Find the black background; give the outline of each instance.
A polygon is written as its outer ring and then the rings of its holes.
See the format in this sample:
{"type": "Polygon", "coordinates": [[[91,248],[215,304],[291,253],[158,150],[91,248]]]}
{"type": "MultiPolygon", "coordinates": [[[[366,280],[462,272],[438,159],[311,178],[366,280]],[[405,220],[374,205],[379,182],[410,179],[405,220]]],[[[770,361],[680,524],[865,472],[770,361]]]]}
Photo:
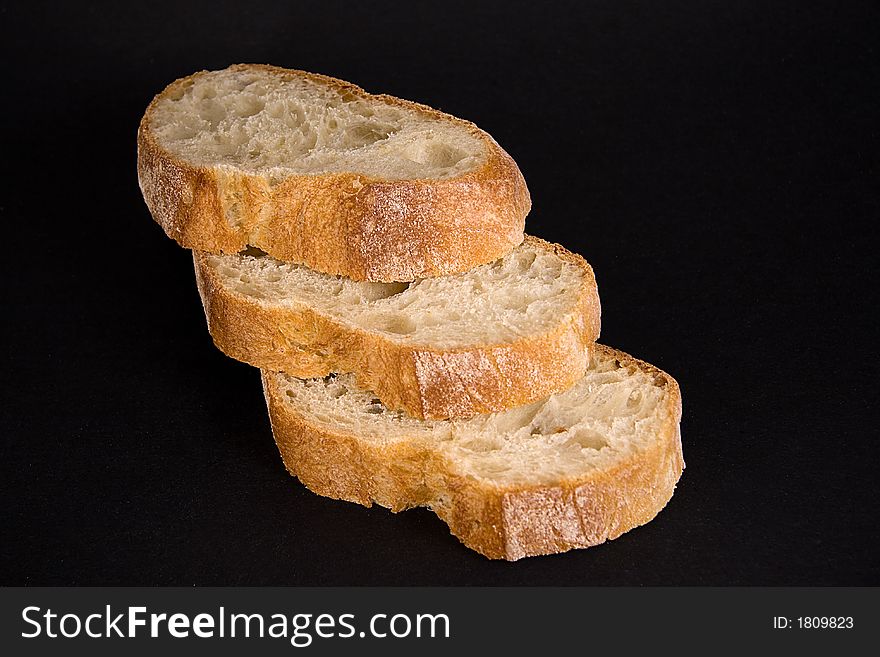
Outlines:
{"type": "Polygon", "coordinates": [[[443,584],[838,585],[879,584],[876,282],[878,15],[857,3],[750,2],[346,3],[325,1],[269,4],[212,2],[2,5],[1,177],[2,346],[0,584],[443,584]],[[583,254],[596,269],[603,305],[603,341],[656,364],[678,378],[684,393],[683,440],[687,468],[671,503],[652,523],[598,548],[510,563],[489,561],[462,547],[426,509],[396,514],[316,497],[286,475],[271,438],[256,370],[219,354],[208,337],[188,257],[151,221],[136,184],[134,132],[149,99],[176,77],[241,61],[267,62],[334,75],[377,91],[425,102],[487,128],[519,163],[534,199],[527,230],[583,254]]]}

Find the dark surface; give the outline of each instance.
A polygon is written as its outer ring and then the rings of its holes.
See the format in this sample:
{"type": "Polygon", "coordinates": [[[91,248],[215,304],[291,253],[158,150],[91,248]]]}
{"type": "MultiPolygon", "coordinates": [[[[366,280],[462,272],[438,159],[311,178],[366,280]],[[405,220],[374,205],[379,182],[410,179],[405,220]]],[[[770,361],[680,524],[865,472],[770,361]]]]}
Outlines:
{"type": "Polygon", "coordinates": [[[464,584],[827,585],[878,584],[877,411],[876,288],[878,15],[853,3],[644,3],[498,3],[404,3],[388,8],[323,1],[234,8],[218,2],[58,7],[28,3],[0,9],[3,76],[0,220],[3,227],[2,343],[0,584],[464,584]],[[330,74],[381,91],[424,102],[473,120],[492,133],[520,164],[534,199],[527,230],[581,253],[595,266],[603,302],[603,340],[666,369],[678,379],[684,392],[683,440],[687,469],[672,501],[654,522],[599,548],[511,563],[490,562],[461,546],[425,509],[396,514],[316,497],[286,475],[272,441],[256,370],[224,357],[210,343],[193,280],[190,255],[164,236],[141,201],[135,174],[135,130],[148,100],[175,77],[240,61],[268,62],[330,74]]]}

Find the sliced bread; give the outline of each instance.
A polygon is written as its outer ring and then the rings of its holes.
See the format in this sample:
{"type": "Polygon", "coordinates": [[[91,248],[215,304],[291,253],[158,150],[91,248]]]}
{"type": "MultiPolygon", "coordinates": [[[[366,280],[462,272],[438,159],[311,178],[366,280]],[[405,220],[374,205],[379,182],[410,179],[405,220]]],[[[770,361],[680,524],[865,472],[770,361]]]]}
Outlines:
{"type": "Polygon", "coordinates": [[[286,468],[314,493],[370,506],[374,502],[396,511],[418,506],[431,507],[465,545],[491,558],[514,560],[527,556],[553,553],[600,544],[650,520],[667,504],[684,467],[679,430],[681,400],[678,385],[671,376],[624,353],[598,345],[591,351],[589,370],[571,389],[521,408],[462,421],[420,421],[386,409],[372,393],[358,388],[351,375],[306,380],[263,370],[263,383],[274,435],[286,468]]]}
{"type": "Polygon", "coordinates": [[[592,269],[583,258],[537,238],[529,237],[511,253],[495,262],[455,276],[424,279],[410,284],[359,282],[261,256],[194,253],[196,276],[210,331],[217,346],[228,355],[261,368],[282,371],[302,379],[352,371],[361,387],[372,390],[386,407],[423,419],[461,418],[515,407],[566,389],[582,376],[587,366],[586,348],[600,335],[600,303],[592,269]]]}
{"type": "Polygon", "coordinates": [[[138,129],[138,173],[141,190],[154,218],[170,236],[186,247],[216,253],[236,253],[252,245],[279,259],[304,264],[320,272],[345,275],[356,280],[399,281],[459,273],[501,257],[521,242],[530,200],[525,182],[513,159],[485,132],[470,123],[422,105],[384,95],[373,95],[352,84],[321,75],[263,65],[237,65],[221,71],[203,71],[173,82],[151,102],[138,129]]]}

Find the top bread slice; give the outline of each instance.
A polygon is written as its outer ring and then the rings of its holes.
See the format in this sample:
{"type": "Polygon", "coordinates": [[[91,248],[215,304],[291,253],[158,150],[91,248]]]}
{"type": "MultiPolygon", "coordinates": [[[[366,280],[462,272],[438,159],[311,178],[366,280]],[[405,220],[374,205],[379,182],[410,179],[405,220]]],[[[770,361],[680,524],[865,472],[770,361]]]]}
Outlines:
{"type": "Polygon", "coordinates": [[[524,219],[531,204],[525,181],[513,159],[486,133],[473,124],[419,104],[384,95],[373,95],[352,84],[321,75],[263,65],[236,65],[224,70],[200,72],[172,83],[151,102],[138,129],[138,173],[141,190],[153,216],[169,235],[185,247],[213,253],[236,253],[252,245],[280,260],[298,263],[324,273],[345,275],[355,280],[392,282],[459,273],[504,256],[523,240],[524,219]]]}
{"type": "Polygon", "coordinates": [[[371,389],[386,406],[418,418],[459,418],[508,409],[568,388],[581,377],[587,365],[586,351],[600,333],[600,302],[592,269],[582,257],[529,235],[522,244],[501,259],[459,275],[425,279],[412,283],[357,282],[260,255],[222,255],[193,252],[196,277],[213,341],[226,354],[261,368],[283,371],[304,378],[352,372],[361,386],[371,389]]]}
{"type": "Polygon", "coordinates": [[[419,421],[384,408],[370,392],[357,387],[350,375],[305,380],[263,370],[263,383],[275,439],[287,469],[313,492],[370,506],[374,502],[397,511],[416,506],[430,506],[465,545],[489,557],[512,560],[595,545],[651,520],[669,500],[684,467],[679,429],[681,398],[677,382],[659,369],[618,351],[597,344],[591,351],[587,373],[569,389],[520,408],[463,421],[419,421]]]}

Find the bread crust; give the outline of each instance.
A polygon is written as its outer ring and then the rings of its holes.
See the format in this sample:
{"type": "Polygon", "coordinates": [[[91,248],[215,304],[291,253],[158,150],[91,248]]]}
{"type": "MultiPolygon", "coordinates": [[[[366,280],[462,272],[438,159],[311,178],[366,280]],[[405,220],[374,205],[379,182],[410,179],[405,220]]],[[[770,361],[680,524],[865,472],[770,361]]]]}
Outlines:
{"type": "Polygon", "coordinates": [[[458,473],[450,461],[419,440],[398,441],[386,446],[369,445],[352,434],[313,423],[290,408],[278,386],[275,374],[263,370],[262,380],[275,440],[287,470],[316,494],[370,506],[375,502],[395,512],[417,506],[430,506],[464,545],[492,559],[517,560],[524,557],[556,553],[601,544],[653,519],[670,499],[684,467],[680,437],[681,397],[677,382],[667,373],[624,353],[597,344],[596,348],[616,357],[624,366],[634,366],[653,376],[656,384],[665,388],[661,431],[650,447],[609,469],[562,481],[555,485],[498,487],[458,473]]]}
{"type": "Polygon", "coordinates": [[[137,135],[139,184],[150,212],[166,233],[184,247],[215,253],[237,253],[251,244],[278,259],[304,264],[320,272],[344,275],[356,280],[392,282],[459,273],[506,255],[523,240],[524,220],[532,205],[526,183],[514,160],[486,133],[473,124],[422,105],[385,95],[373,95],[352,84],[329,77],[265,65],[235,65],[230,70],[252,70],[287,76],[301,76],[361,97],[429,115],[433,119],[463,126],[484,143],[487,155],[482,165],[460,176],[443,179],[387,180],[356,173],[292,174],[274,185],[266,176],[250,174],[231,165],[195,166],[162,148],[151,129],[152,113],[159,100],[184,88],[205,71],[175,81],[153,99],[142,118],[137,135]]]}
{"type": "Polygon", "coordinates": [[[229,356],[263,369],[285,372],[300,378],[322,377],[330,373],[353,373],[361,387],[373,391],[386,407],[423,419],[467,418],[479,414],[501,411],[525,404],[566,389],[583,376],[587,366],[589,346],[599,337],[601,307],[592,268],[585,260],[561,247],[528,235],[526,241],[554,252],[558,258],[575,265],[584,272],[584,283],[574,307],[551,330],[501,344],[487,344],[464,348],[443,349],[396,340],[388,334],[348,325],[306,306],[271,306],[227,288],[207,261],[209,255],[195,251],[193,255],[196,278],[210,333],[217,347],[229,356]]]}

